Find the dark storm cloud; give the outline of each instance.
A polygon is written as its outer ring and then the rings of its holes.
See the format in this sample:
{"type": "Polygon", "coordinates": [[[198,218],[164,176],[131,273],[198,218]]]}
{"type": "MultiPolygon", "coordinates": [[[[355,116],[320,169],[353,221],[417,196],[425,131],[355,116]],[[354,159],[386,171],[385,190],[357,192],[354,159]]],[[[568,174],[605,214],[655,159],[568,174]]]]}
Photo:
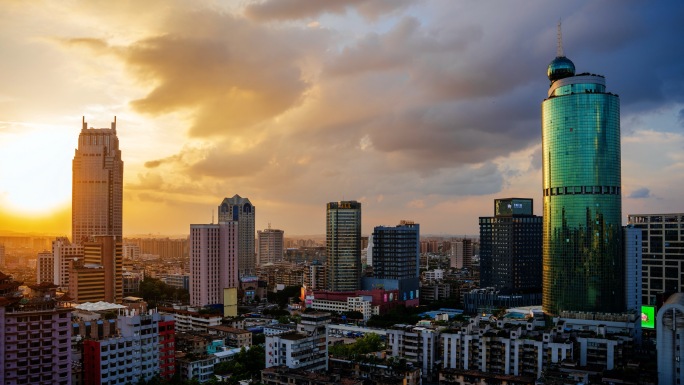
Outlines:
{"type": "Polygon", "coordinates": [[[283,20],[313,18],[325,13],[340,14],[345,14],[351,9],[356,9],[359,14],[368,19],[374,20],[383,14],[393,12],[404,8],[413,3],[419,2],[415,0],[346,0],[324,1],[298,0],[263,0],[265,1],[253,2],[245,7],[245,15],[251,19],[260,20],[283,20]]]}

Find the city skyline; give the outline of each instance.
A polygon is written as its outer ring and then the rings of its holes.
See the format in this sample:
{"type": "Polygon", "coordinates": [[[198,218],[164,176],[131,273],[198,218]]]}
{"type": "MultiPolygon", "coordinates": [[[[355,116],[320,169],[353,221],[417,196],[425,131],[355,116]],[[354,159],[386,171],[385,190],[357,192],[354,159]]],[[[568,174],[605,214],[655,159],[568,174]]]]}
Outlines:
{"type": "Polygon", "coordinates": [[[424,234],[478,234],[478,217],[489,214],[492,200],[504,196],[524,196],[534,199],[536,212],[541,212],[541,132],[538,107],[548,83],[540,76],[555,52],[556,20],[562,17],[565,52],[578,65],[577,73],[590,71],[609,77],[611,91],[621,95],[623,224],[630,213],[682,212],[679,195],[684,183],[678,176],[684,168],[682,125],[684,121],[684,60],[671,39],[684,33],[680,20],[684,5],[670,1],[656,6],[636,2],[552,4],[529,2],[523,15],[515,4],[499,4],[495,13],[488,4],[457,4],[445,1],[347,1],[316,5],[296,0],[283,2],[182,3],[112,4],[74,3],[41,5],[0,2],[0,43],[6,55],[0,77],[4,85],[0,97],[0,231],[70,234],[71,162],[82,115],[92,127],[105,127],[116,115],[124,172],[123,234],[188,234],[188,223],[209,223],[218,200],[238,192],[261,208],[254,228],[264,230],[269,222],[289,235],[325,233],[325,202],[354,199],[364,204],[363,234],[370,234],[374,226],[391,225],[404,218],[418,222],[424,234]]]}

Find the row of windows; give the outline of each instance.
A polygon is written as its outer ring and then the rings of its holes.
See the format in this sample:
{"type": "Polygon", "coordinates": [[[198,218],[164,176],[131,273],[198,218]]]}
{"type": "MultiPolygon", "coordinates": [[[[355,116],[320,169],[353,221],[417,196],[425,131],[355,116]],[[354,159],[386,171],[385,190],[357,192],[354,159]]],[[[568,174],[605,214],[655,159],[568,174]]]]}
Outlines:
{"type": "Polygon", "coordinates": [[[548,188],[544,189],[544,196],[566,195],[577,194],[600,194],[621,195],[621,186],[571,186],[569,187],[556,187],[548,188]]]}

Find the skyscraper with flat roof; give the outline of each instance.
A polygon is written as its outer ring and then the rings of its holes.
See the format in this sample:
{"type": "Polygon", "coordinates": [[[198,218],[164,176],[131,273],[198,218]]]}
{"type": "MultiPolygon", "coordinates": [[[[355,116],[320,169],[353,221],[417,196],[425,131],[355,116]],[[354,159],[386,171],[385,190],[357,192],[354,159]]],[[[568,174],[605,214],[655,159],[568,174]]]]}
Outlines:
{"type": "Polygon", "coordinates": [[[628,214],[628,222],[636,229],[640,230],[642,234],[642,303],[646,305],[656,305],[658,294],[684,292],[684,255],[684,213],[654,213],[652,214],[628,214]]]}
{"type": "Polygon", "coordinates": [[[533,200],[520,198],[495,199],[494,217],[480,217],[480,288],[490,287],[510,293],[541,293],[542,289],[542,218],[533,214],[533,200]]]}
{"type": "Polygon", "coordinates": [[[396,227],[380,226],[375,226],[372,237],[373,241],[372,254],[373,278],[364,278],[364,289],[370,290],[377,286],[389,290],[399,290],[399,300],[406,301],[409,306],[417,306],[419,302],[419,272],[420,254],[419,250],[420,230],[420,225],[411,221],[402,220],[396,227]]]}
{"type": "Polygon", "coordinates": [[[273,263],[282,262],[284,254],[284,249],[283,244],[284,234],[284,230],[273,229],[269,228],[262,231],[261,230],[257,232],[258,244],[257,252],[257,257],[259,265],[263,265],[269,263],[273,263]]]}
{"type": "Polygon", "coordinates": [[[251,203],[248,198],[243,198],[237,194],[230,198],[225,198],[218,208],[218,215],[219,223],[223,222],[234,221],[238,223],[238,272],[240,277],[255,274],[256,270],[255,233],[255,216],[256,208],[251,203]]]}
{"type": "Polygon", "coordinates": [[[83,119],[78,144],[72,164],[72,242],[79,244],[87,241],[89,237],[96,235],[114,235],[120,243],[122,239],[123,163],[116,130],[116,116],[110,128],[87,128],[87,122],[83,119]]]}
{"type": "Polygon", "coordinates": [[[560,39],[557,57],[549,64],[547,74],[551,83],[547,97],[542,104],[543,204],[543,308],[545,312],[556,315],[562,310],[592,312],[620,312],[624,310],[624,259],[622,255],[620,122],[620,108],[618,96],[607,91],[604,76],[585,73],[576,75],[574,63],[564,56],[560,39]]]}
{"type": "Polygon", "coordinates": [[[225,304],[225,289],[237,288],[239,286],[238,275],[239,225],[236,221],[229,220],[219,222],[219,224],[191,224],[190,229],[190,304],[194,306],[201,306],[219,304],[225,304]]]}
{"type": "Polygon", "coordinates": [[[352,291],[360,289],[361,269],[361,203],[354,201],[342,201],[327,203],[326,222],[326,244],[327,258],[326,269],[328,290],[335,291],[352,291]]]}

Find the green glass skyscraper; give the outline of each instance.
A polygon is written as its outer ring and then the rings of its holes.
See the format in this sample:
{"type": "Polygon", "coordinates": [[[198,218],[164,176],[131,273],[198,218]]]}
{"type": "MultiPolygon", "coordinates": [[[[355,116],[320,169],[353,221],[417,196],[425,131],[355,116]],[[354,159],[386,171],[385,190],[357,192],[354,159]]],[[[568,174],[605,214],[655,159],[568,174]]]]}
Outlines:
{"type": "Polygon", "coordinates": [[[606,91],[604,76],[584,73],[575,76],[575,65],[563,54],[559,36],[558,56],[548,65],[548,77],[551,83],[547,98],[542,104],[543,203],[543,311],[556,316],[562,311],[605,312],[624,312],[624,264],[622,256],[621,201],[621,173],[619,97],[606,91]]]}

